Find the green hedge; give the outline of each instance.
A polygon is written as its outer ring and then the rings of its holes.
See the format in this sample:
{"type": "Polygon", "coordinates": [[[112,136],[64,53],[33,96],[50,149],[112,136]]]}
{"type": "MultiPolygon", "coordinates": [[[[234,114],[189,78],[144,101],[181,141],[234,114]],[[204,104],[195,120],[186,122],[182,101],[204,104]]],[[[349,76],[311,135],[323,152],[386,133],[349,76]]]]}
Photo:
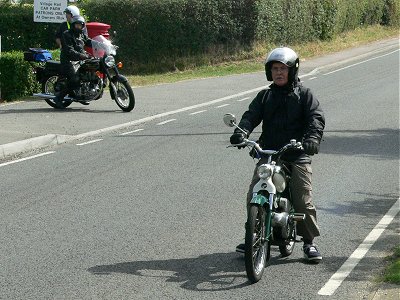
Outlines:
{"type": "MultiPolygon", "coordinates": [[[[192,57],[206,57],[196,61],[214,62],[244,50],[251,49],[254,43],[293,44],[313,40],[324,40],[329,39],[342,32],[366,25],[378,24],[399,26],[400,9],[398,0],[231,0],[86,0],[77,2],[80,8],[93,21],[111,24],[111,38],[120,47],[117,59],[122,58],[128,72],[159,72],[178,69],[187,65],[192,57]]],[[[39,47],[49,49],[55,48],[54,34],[59,24],[33,23],[33,4],[10,5],[9,1],[0,0],[0,34],[2,38],[2,51],[26,50],[30,47],[39,47]]],[[[9,81],[7,78],[15,78],[15,74],[7,74],[10,68],[4,67],[8,56],[3,54],[0,65],[3,72],[0,83],[3,87],[3,97],[9,81]]],[[[21,65],[17,54],[12,52],[11,57],[17,58],[16,65],[21,65]]],[[[21,88],[21,95],[28,93],[29,88],[21,88]]]]}
{"type": "Polygon", "coordinates": [[[23,57],[23,53],[19,51],[10,51],[12,52],[2,53],[0,60],[0,83],[1,95],[2,99],[8,100],[12,100],[23,96],[30,95],[34,92],[36,92],[41,89],[39,85],[36,81],[35,74],[33,74],[31,66],[26,62],[25,62],[23,57]]]}

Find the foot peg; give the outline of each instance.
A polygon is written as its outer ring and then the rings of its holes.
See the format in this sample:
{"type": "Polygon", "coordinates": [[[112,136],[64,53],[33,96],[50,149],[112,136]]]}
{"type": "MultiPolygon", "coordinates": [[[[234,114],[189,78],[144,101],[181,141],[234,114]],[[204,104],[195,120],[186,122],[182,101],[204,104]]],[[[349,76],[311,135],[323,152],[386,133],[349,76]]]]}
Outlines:
{"type": "Polygon", "coordinates": [[[305,218],[305,214],[301,213],[295,213],[292,215],[291,216],[294,221],[303,221],[305,218]]]}

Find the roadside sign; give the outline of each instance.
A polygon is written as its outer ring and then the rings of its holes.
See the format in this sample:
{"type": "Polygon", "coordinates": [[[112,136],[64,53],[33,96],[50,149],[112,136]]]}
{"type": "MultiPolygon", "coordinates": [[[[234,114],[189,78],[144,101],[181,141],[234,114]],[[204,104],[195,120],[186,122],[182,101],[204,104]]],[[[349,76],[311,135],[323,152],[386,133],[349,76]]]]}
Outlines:
{"type": "Polygon", "coordinates": [[[64,11],[67,6],[67,0],[34,0],[34,22],[58,23],[62,23],[62,22],[66,21],[65,14],[64,16],[64,11]]]}

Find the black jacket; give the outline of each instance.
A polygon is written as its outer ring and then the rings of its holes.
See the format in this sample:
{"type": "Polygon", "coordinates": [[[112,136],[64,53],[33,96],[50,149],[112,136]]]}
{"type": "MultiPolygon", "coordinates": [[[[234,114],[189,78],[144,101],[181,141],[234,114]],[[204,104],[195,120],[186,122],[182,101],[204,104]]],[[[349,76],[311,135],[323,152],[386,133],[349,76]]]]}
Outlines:
{"type": "Polygon", "coordinates": [[[66,31],[62,34],[61,43],[62,44],[60,56],[60,60],[62,64],[66,64],[72,61],[78,61],[81,59],[80,56],[81,54],[85,54],[84,46],[92,47],[91,41],[85,33],[81,33],[79,34],[75,33],[72,29],[66,31]]]}
{"type": "MultiPolygon", "coordinates": [[[[306,138],[312,138],[320,142],[322,138],[325,125],[325,118],[319,102],[309,89],[304,87],[299,83],[293,88],[282,88],[272,84],[267,89],[260,91],[253,101],[250,104],[248,110],[244,113],[238,126],[251,133],[262,121],[262,133],[260,137],[260,144],[263,149],[278,150],[292,139],[303,142],[306,138]]],[[[291,151],[284,155],[283,159],[291,162],[302,163],[311,163],[311,158],[301,151],[291,151]]]]}

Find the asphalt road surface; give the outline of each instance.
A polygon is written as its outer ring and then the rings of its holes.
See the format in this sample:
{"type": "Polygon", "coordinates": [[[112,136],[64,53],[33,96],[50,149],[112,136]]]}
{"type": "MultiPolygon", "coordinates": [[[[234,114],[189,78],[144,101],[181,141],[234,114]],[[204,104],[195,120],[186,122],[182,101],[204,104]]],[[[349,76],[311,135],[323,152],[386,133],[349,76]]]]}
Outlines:
{"type": "MultiPolygon", "coordinates": [[[[368,296],[374,278],[381,270],[385,256],[399,241],[399,180],[399,51],[393,50],[315,72],[302,78],[305,86],[310,87],[320,101],[326,116],[326,128],[320,154],[313,159],[314,196],[322,235],[316,239],[324,260],[318,265],[306,264],[302,258],[301,244],[297,244],[293,254],[286,258],[280,258],[278,249],[273,248],[272,257],[261,281],[253,285],[248,284],[242,255],[235,253],[235,246],[244,239],[245,196],[255,163],[245,150],[226,148],[232,129],[223,125],[222,116],[228,112],[241,116],[256,93],[265,84],[262,73],[198,80],[141,89],[157,95],[164,114],[135,123],[128,127],[99,134],[27,154],[20,160],[10,160],[0,163],[0,299],[361,299],[368,296]]],[[[154,108],[148,106],[141,118],[154,115],[154,108]]],[[[64,118],[77,112],[72,109],[61,112],[64,118]]],[[[260,131],[256,129],[251,137],[256,139],[260,131]]],[[[100,129],[109,125],[105,117],[100,129]]],[[[105,114],[114,112],[103,110],[105,114]]]]}

